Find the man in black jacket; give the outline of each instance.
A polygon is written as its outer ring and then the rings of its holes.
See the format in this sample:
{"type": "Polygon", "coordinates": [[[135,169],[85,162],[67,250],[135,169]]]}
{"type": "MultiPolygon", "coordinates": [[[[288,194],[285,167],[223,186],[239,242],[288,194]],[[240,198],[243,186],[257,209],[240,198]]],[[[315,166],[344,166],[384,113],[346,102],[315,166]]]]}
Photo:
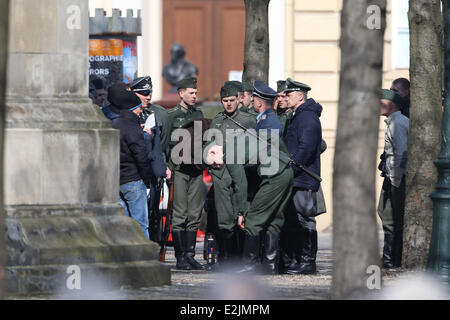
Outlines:
{"type": "Polygon", "coordinates": [[[149,179],[152,173],[151,165],[147,155],[146,146],[144,139],[143,130],[140,124],[139,115],[142,111],[142,103],[138,96],[134,93],[123,88],[117,88],[117,90],[112,90],[109,98],[111,102],[116,108],[120,109],[120,117],[113,124],[113,128],[120,130],[120,202],[124,208],[127,215],[135,219],[140,225],[145,235],[149,238],[148,227],[148,213],[146,192],[149,185],[149,179]]]}
{"type": "MultiPolygon", "coordinates": [[[[297,163],[303,165],[316,174],[320,176],[320,156],[322,148],[322,131],[320,118],[323,107],[312,99],[307,99],[307,94],[311,89],[308,85],[294,81],[288,78],[286,82],[287,87],[285,91],[288,97],[288,105],[294,109],[292,118],[288,121],[285,142],[291,155],[291,159],[297,163]]],[[[294,185],[293,198],[286,217],[286,224],[295,229],[291,234],[297,238],[293,239],[294,247],[294,256],[296,261],[295,265],[291,265],[286,272],[290,274],[312,274],[316,272],[317,234],[316,228],[317,202],[317,195],[320,183],[304,172],[294,167],[294,185]]]]}

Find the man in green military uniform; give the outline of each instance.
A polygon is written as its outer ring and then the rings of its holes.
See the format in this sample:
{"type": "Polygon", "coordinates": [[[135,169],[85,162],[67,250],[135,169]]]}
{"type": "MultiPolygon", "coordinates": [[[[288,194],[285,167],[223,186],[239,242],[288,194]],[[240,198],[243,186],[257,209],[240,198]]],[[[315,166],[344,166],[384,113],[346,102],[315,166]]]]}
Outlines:
{"type": "MultiPolygon", "coordinates": [[[[227,162],[226,167],[233,181],[234,189],[235,210],[238,216],[238,226],[245,231],[244,252],[245,265],[239,272],[243,273],[259,271],[266,273],[274,274],[278,272],[277,265],[279,234],[284,222],[284,212],[291,196],[293,179],[293,172],[289,165],[290,161],[288,154],[288,150],[281,140],[277,143],[271,140],[270,135],[266,145],[259,140],[255,140],[258,148],[250,148],[249,144],[242,150],[238,150],[245,153],[245,165],[255,164],[261,179],[258,190],[252,202],[247,208],[247,190],[248,184],[244,166],[236,161],[232,163],[226,157],[227,162]],[[261,267],[260,264],[261,236],[264,240],[264,250],[261,267]],[[263,160],[260,155],[263,147],[267,152],[263,160]]],[[[255,109],[260,110],[258,122],[255,128],[258,134],[264,130],[274,130],[273,134],[278,138],[277,131],[281,126],[271,107],[277,93],[260,81],[255,81],[254,88],[255,109]]],[[[219,168],[224,165],[220,147],[215,150],[213,145],[208,151],[206,163],[219,168]]],[[[225,152],[235,147],[226,144],[224,148],[225,152]]]]}
{"type": "MultiPolygon", "coordinates": [[[[216,239],[219,245],[219,263],[223,264],[236,255],[236,223],[237,213],[233,204],[233,182],[229,173],[225,166],[220,168],[211,168],[209,171],[212,177],[214,189],[214,199],[217,215],[218,231],[216,235],[216,239]]],[[[222,136],[223,142],[227,142],[227,138],[233,138],[227,136],[227,130],[234,130],[243,131],[235,122],[239,123],[243,128],[252,129],[256,123],[255,117],[247,113],[241,112],[238,108],[238,89],[234,86],[228,83],[221,88],[221,101],[225,110],[219,113],[212,121],[210,128],[220,130],[222,136]]]]}
{"type": "Polygon", "coordinates": [[[243,82],[242,85],[244,93],[243,92],[243,97],[241,103],[240,110],[244,112],[250,113],[252,115],[256,117],[258,114],[253,107],[253,99],[252,94],[254,89],[252,84],[251,84],[247,82],[243,82]]]}
{"type": "Polygon", "coordinates": [[[292,117],[293,113],[292,107],[291,109],[288,104],[288,99],[284,91],[286,88],[286,82],[285,80],[281,80],[277,82],[277,90],[278,94],[276,102],[277,106],[277,115],[279,119],[283,129],[284,133],[286,129],[286,124],[288,120],[292,117]]]}
{"type": "MultiPolygon", "coordinates": [[[[171,151],[171,157],[168,164],[173,173],[174,192],[173,201],[172,233],[177,263],[177,269],[187,270],[194,269],[199,270],[204,268],[194,259],[195,253],[196,239],[203,203],[204,186],[203,181],[203,171],[192,163],[179,163],[179,155],[173,153],[173,148],[178,142],[171,139],[170,143],[171,151]]],[[[197,78],[186,78],[177,83],[180,101],[176,107],[168,111],[169,118],[171,126],[171,138],[175,130],[179,129],[192,120],[202,119],[203,115],[202,111],[196,108],[195,104],[197,100],[197,78]]]]}

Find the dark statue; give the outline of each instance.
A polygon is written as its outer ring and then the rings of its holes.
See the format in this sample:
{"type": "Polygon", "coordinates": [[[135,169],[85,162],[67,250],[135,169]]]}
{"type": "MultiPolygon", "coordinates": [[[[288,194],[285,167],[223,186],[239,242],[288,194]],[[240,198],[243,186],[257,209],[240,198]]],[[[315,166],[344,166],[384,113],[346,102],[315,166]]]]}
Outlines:
{"type": "Polygon", "coordinates": [[[185,59],[186,53],[185,49],[182,45],[178,43],[174,43],[171,47],[171,60],[163,69],[163,76],[166,80],[171,86],[171,88],[169,92],[173,93],[177,91],[176,83],[180,80],[190,77],[195,77],[199,74],[198,69],[195,65],[185,59]]]}

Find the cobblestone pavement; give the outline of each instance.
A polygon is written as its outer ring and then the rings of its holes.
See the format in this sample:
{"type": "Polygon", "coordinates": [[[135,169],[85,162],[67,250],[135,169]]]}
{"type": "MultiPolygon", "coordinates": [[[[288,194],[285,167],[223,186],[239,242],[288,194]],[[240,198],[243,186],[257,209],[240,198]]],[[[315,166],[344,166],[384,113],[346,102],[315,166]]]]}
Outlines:
{"type": "MultiPolygon", "coordinates": [[[[317,265],[318,271],[316,275],[300,275],[296,276],[288,275],[264,276],[239,276],[228,274],[203,271],[181,271],[175,270],[175,259],[173,249],[169,247],[166,256],[166,263],[172,266],[172,285],[134,290],[123,288],[119,291],[111,292],[74,295],[44,296],[27,297],[27,299],[120,299],[147,300],[201,300],[205,299],[258,300],[270,299],[277,300],[317,300],[330,299],[331,295],[332,265],[332,238],[331,233],[321,233],[319,237],[319,248],[317,258],[317,265]]],[[[383,285],[387,285],[403,273],[397,271],[389,272],[383,271],[383,285]]],[[[202,243],[198,243],[196,259],[202,264],[207,263],[203,260],[202,243]]]]}

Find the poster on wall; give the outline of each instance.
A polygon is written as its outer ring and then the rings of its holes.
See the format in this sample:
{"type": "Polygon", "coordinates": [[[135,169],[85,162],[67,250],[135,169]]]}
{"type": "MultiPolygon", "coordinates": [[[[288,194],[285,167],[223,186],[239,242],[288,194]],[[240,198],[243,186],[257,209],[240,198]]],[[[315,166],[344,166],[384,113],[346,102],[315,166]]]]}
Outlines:
{"type": "Polygon", "coordinates": [[[137,50],[136,41],[132,40],[124,40],[123,43],[123,82],[128,83],[132,82],[137,76],[137,50]]]}
{"type": "Polygon", "coordinates": [[[107,39],[90,39],[89,62],[89,75],[90,81],[99,78],[103,80],[106,88],[116,83],[120,82],[129,83],[135,79],[137,75],[137,46],[135,40],[107,39]]]}

